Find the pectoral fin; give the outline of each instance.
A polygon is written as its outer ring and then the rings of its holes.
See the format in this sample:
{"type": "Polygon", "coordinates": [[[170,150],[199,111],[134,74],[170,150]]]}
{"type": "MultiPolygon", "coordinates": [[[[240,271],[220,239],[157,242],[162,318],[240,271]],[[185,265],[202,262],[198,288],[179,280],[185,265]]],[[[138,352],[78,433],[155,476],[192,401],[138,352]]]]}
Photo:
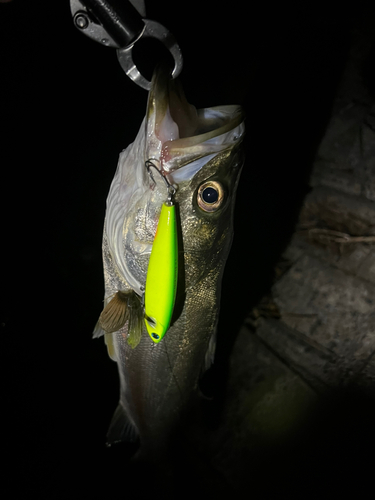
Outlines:
{"type": "Polygon", "coordinates": [[[94,329],[93,337],[97,338],[105,334],[105,342],[107,346],[109,356],[116,362],[116,357],[113,342],[113,338],[112,334],[120,330],[129,321],[128,331],[129,335],[128,340],[129,345],[134,348],[139,344],[142,332],[143,308],[140,299],[132,289],[128,291],[117,291],[111,299],[106,299],[107,303],[104,308],[94,329]]]}
{"type": "Polygon", "coordinates": [[[128,299],[129,295],[134,293],[133,291],[129,292],[124,292],[118,291],[108,303],[103,310],[99,318],[99,323],[103,330],[107,333],[112,333],[117,331],[121,329],[129,318],[128,303],[128,299]]]}

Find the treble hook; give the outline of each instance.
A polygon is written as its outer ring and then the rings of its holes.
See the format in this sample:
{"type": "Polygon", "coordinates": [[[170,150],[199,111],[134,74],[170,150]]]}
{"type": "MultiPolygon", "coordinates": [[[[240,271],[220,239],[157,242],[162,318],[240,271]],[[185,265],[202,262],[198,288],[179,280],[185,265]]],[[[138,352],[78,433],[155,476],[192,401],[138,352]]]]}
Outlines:
{"type": "Polygon", "coordinates": [[[152,161],[153,160],[149,159],[145,161],[145,166],[147,170],[147,171],[156,186],[156,182],[154,177],[150,169],[153,167],[157,171],[164,181],[166,185],[168,191],[168,195],[166,203],[169,206],[173,205],[173,198],[176,192],[176,188],[169,182],[165,174],[160,170],[158,168],[152,161]]]}

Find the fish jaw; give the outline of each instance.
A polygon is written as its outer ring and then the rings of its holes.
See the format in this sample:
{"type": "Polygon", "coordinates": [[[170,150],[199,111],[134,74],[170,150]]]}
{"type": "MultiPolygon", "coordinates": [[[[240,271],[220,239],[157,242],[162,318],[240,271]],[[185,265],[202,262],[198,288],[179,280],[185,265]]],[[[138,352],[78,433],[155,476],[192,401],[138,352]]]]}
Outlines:
{"type": "Polygon", "coordinates": [[[186,172],[186,166],[197,160],[206,158],[207,161],[201,161],[201,166],[208,161],[207,156],[218,153],[240,141],[244,133],[244,117],[242,107],[235,105],[220,106],[209,108],[197,109],[187,101],[179,80],[171,80],[167,72],[160,70],[155,72],[152,82],[152,87],[149,95],[146,116],[146,158],[156,160],[161,171],[165,174],[171,174],[179,169],[185,171],[177,177],[185,180],[190,177],[186,172]]]}

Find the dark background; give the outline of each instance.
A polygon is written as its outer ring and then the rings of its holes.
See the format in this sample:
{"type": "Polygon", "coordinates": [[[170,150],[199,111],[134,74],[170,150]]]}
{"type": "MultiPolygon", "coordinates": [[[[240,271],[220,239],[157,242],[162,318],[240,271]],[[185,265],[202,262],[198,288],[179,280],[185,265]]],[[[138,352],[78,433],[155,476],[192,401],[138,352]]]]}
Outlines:
{"type": "MultiPolygon", "coordinates": [[[[3,285],[2,312],[3,403],[6,474],[10,488],[5,499],[20,488],[27,492],[37,491],[40,497],[57,498],[123,496],[137,488],[138,477],[122,479],[126,464],[123,458],[104,448],[106,430],[119,396],[116,366],[109,359],[102,341],[91,341],[92,330],[102,309],[103,290],[101,240],[106,198],[116,167],[119,152],[134,139],[145,112],[147,93],[126,78],[112,49],[101,47],[77,31],[72,23],[68,2],[16,0],[8,4],[0,4],[0,88],[3,239],[3,285]]],[[[315,2],[271,5],[267,3],[226,3],[192,0],[185,4],[162,0],[147,4],[147,16],[167,26],[176,37],[184,54],[184,68],[181,78],[188,100],[198,107],[238,103],[244,105],[247,116],[247,159],[239,185],[235,219],[235,240],[224,278],[216,379],[210,390],[218,393],[225,382],[225,367],[235,336],[246,313],[271,287],[274,266],[293,230],[301,203],[308,190],[308,177],[316,148],[326,128],[335,91],[350,48],[351,30],[365,9],[360,1],[334,10],[315,2]]],[[[141,51],[138,58],[148,72],[153,71],[141,51]]],[[[374,73],[364,67],[369,84],[374,81],[374,73]]],[[[264,469],[264,478],[275,471],[264,469]]]]}

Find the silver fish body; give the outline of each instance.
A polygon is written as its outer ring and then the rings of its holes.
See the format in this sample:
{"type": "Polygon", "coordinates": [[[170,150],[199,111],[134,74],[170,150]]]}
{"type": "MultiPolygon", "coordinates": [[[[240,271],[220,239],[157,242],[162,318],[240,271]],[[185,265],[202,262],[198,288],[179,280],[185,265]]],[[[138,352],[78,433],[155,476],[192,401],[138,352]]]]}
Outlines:
{"type": "Polygon", "coordinates": [[[178,83],[169,79],[167,74],[160,70],[154,74],[148,104],[147,115],[134,142],[120,156],[118,167],[108,195],[103,240],[103,253],[105,284],[105,306],[117,292],[134,292],[140,297],[144,292],[149,258],[161,208],[167,194],[166,187],[161,176],[153,174],[154,182],[144,166],[149,158],[177,189],[175,196],[178,218],[179,262],[177,294],[171,325],[160,343],[153,343],[143,323],[141,339],[136,347],[129,345],[129,320],[117,332],[107,333],[97,327],[94,337],[104,333],[110,356],[117,362],[120,380],[120,401],[108,433],[108,443],[139,439],[144,454],[152,455],[165,448],[173,432],[196,395],[199,376],[213,361],[215,338],[220,302],[220,289],[224,267],[231,245],[233,233],[233,215],[236,189],[244,159],[242,140],[244,133],[243,114],[240,106],[226,106],[197,110],[188,104],[178,83]],[[202,201],[202,186],[212,188],[207,193],[216,195],[215,188],[221,188],[216,205],[202,201]]]}

